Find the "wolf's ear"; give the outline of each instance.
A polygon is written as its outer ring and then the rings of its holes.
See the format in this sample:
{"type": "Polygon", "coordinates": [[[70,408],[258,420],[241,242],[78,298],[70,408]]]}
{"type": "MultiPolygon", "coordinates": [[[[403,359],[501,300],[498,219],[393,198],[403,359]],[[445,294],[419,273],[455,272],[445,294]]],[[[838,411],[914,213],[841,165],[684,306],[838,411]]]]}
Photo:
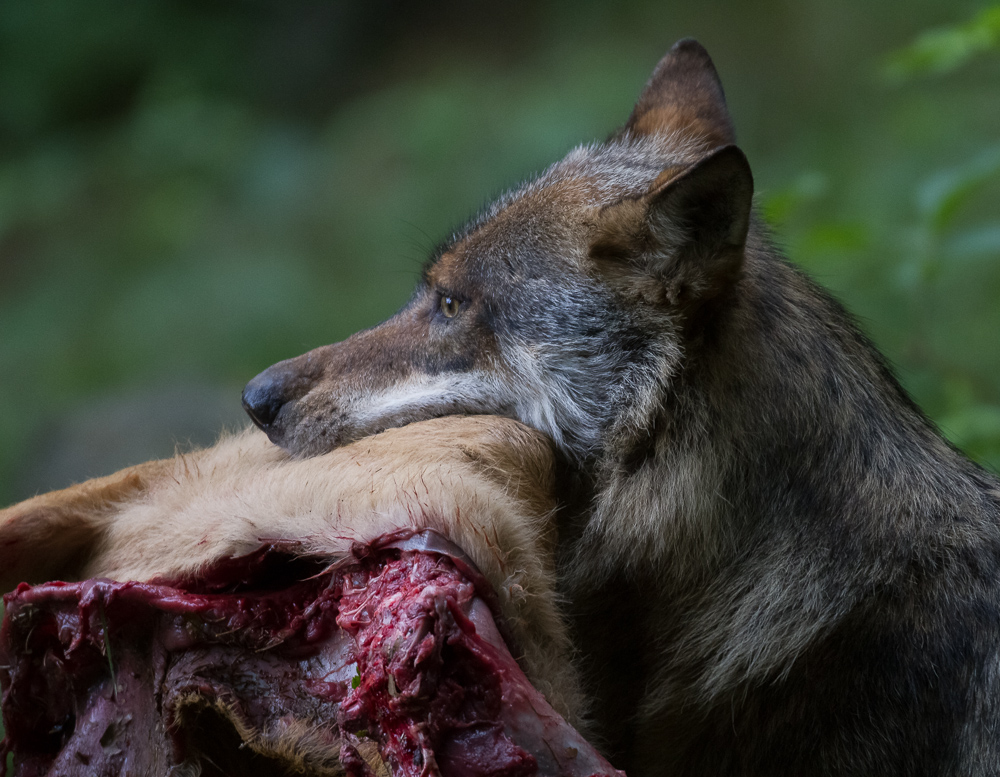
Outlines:
{"type": "Polygon", "coordinates": [[[735,135],[719,77],[708,53],[696,40],[684,39],[676,43],[658,64],[637,102],[625,126],[625,131],[638,136],[676,132],[692,138],[702,139],[709,148],[735,143],[735,135]]]}
{"type": "Polygon", "coordinates": [[[720,294],[732,285],[740,276],[749,226],[753,192],[753,179],[747,158],[737,146],[729,145],[713,151],[692,165],[668,168],[659,175],[645,195],[609,206],[601,212],[590,248],[590,256],[601,266],[617,275],[638,273],[655,280],[663,291],[665,303],[681,310],[688,310],[720,294]]]}

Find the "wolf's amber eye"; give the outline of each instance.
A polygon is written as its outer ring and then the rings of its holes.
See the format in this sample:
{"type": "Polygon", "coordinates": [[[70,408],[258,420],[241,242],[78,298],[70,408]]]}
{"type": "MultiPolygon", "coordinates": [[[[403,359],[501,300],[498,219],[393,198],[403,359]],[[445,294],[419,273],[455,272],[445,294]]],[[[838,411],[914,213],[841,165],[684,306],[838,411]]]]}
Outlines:
{"type": "Polygon", "coordinates": [[[447,318],[452,318],[458,313],[461,304],[459,300],[451,296],[443,295],[440,299],[440,309],[443,315],[447,318]]]}

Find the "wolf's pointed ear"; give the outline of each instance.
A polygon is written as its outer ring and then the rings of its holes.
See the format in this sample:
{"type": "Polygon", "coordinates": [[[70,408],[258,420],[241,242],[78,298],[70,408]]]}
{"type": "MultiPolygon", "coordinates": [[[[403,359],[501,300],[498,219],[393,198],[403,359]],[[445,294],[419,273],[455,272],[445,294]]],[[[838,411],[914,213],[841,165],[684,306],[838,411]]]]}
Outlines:
{"type": "Polygon", "coordinates": [[[706,50],[696,40],[684,39],[676,43],[658,64],[637,102],[624,128],[633,135],[642,136],[675,132],[704,141],[709,148],[735,143],[735,135],[718,74],[706,50]]]}
{"type": "Polygon", "coordinates": [[[667,304],[686,312],[727,290],[740,277],[749,226],[753,192],[753,179],[747,158],[737,146],[729,145],[713,151],[692,165],[665,169],[654,181],[645,195],[607,207],[601,213],[590,248],[590,256],[606,269],[618,275],[640,273],[657,281],[667,304]]]}

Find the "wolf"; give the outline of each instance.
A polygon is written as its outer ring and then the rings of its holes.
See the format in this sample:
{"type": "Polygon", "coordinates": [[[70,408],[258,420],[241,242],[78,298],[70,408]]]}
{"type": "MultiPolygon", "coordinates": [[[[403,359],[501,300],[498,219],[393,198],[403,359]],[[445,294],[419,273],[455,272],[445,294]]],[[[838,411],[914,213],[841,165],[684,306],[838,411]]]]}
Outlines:
{"type": "Polygon", "coordinates": [[[312,456],[391,427],[439,416],[493,414],[517,419],[552,438],[564,462],[558,550],[560,584],[600,736],[613,763],[631,775],[988,775],[1000,768],[1000,482],[946,442],[900,386],[883,358],[840,305],[776,250],[754,209],[752,169],[738,145],[718,74],[703,47],[683,39],[660,61],[623,127],[604,141],[583,146],[490,205],[435,251],[410,302],[384,324],[268,368],[244,388],[243,407],[273,442],[298,456],[312,456]]]}

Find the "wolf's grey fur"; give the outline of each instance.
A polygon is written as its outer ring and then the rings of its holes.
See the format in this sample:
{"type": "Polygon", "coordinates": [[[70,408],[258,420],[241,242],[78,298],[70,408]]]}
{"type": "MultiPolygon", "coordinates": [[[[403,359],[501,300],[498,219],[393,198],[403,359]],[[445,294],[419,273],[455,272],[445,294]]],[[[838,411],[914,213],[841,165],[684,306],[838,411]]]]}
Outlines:
{"type": "Polygon", "coordinates": [[[298,454],[312,454],[385,428],[447,413],[496,413],[515,417],[547,433],[566,456],[569,504],[561,529],[562,580],[598,721],[611,757],[633,777],[652,774],[986,775],[1000,773],[1000,483],[946,443],[900,387],[882,358],[836,302],[779,255],[750,211],[752,180],[744,156],[736,149],[717,76],[703,48],[684,40],[661,62],[624,129],[604,143],[580,147],[528,184],[500,199],[438,251],[411,303],[382,326],[272,367],[248,385],[244,402],[271,439],[298,454]]]}

